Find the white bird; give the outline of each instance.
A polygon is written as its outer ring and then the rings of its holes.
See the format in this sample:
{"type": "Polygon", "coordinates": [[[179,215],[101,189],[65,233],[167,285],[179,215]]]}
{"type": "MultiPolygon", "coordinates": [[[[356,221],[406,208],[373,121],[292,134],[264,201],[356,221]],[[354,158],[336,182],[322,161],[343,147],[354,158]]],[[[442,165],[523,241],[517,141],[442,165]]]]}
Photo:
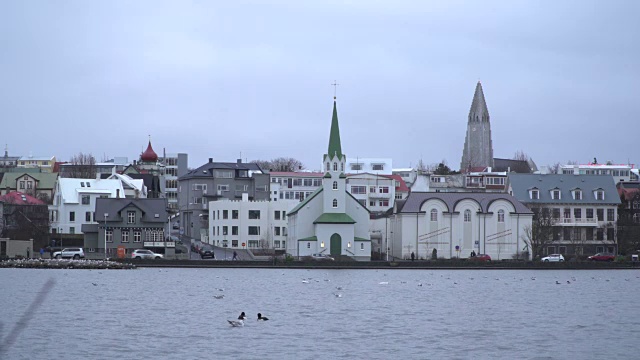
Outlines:
{"type": "Polygon", "coordinates": [[[556,284],[560,284],[560,282],[556,280],[556,284]]]}
{"type": "Polygon", "coordinates": [[[338,298],[341,298],[343,295],[340,293],[334,293],[334,296],[338,298]]]}
{"type": "Polygon", "coordinates": [[[379,282],[380,285],[386,285],[390,282],[379,282]]]}
{"type": "Polygon", "coordinates": [[[302,280],[302,283],[307,284],[310,282],[307,280],[302,280]]]}
{"type": "Polygon", "coordinates": [[[244,321],[242,320],[227,320],[229,324],[233,327],[243,327],[244,325],[244,321]]]}

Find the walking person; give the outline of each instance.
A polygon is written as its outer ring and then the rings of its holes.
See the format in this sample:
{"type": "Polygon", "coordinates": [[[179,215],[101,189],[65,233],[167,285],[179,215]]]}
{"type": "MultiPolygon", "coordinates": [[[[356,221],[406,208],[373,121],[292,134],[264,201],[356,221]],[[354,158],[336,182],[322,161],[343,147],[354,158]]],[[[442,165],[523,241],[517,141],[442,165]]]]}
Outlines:
{"type": "Polygon", "coordinates": [[[415,259],[415,253],[413,252],[411,252],[411,261],[414,261],[415,259]]]}
{"type": "Polygon", "coordinates": [[[26,258],[29,259],[30,257],[30,247],[27,247],[26,252],[26,256],[27,254],[26,258]]]}
{"type": "Polygon", "coordinates": [[[44,253],[44,249],[41,247],[39,252],[40,254],[40,255],[41,260],[44,256],[43,257],[44,253]]]}
{"type": "Polygon", "coordinates": [[[232,260],[238,260],[237,255],[237,253],[234,249],[232,260]]]}

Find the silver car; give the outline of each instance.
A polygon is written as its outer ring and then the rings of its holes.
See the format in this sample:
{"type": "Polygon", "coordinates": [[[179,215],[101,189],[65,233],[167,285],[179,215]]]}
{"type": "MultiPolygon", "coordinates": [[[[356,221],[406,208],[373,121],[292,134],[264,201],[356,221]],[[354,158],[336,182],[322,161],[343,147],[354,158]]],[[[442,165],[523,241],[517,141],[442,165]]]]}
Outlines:
{"type": "Polygon", "coordinates": [[[137,249],[133,251],[132,256],[133,259],[163,259],[163,255],[161,254],[154,253],[153,251],[145,249],[137,249]]]}
{"type": "Polygon", "coordinates": [[[541,261],[546,262],[564,262],[565,259],[564,258],[562,254],[551,254],[546,257],[542,257],[541,261]]]}
{"type": "Polygon", "coordinates": [[[54,258],[59,259],[63,258],[67,259],[71,258],[76,259],[85,258],[85,254],[83,250],[83,248],[65,248],[60,251],[54,253],[53,256],[54,258]]]}

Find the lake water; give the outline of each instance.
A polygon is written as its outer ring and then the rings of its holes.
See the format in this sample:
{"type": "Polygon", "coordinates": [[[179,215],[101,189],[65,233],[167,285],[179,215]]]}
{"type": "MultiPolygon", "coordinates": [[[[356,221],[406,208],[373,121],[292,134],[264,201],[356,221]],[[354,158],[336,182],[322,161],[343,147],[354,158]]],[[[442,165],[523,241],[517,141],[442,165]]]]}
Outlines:
{"type": "Polygon", "coordinates": [[[0,317],[3,342],[48,280],[56,281],[41,306],[32,311],[32,318],[10,347],[0,354],[2,359],[325,359],[622,359],[640,358],[640,317],[637,308],[640,291],[640,270],[563,271],[537,270],[362,270],[200,269],[146,268],[135,270],[62,270],[0,269],[0,317]],[[231,328],[226,320],[236,318],[242,310],[250,317],[242,328],[231,328]],[[267,322],[256,322],[258,311],[270,318],[267,322]],[[224,295],[223,299],[215,299],[213,295],[224,295]]]}

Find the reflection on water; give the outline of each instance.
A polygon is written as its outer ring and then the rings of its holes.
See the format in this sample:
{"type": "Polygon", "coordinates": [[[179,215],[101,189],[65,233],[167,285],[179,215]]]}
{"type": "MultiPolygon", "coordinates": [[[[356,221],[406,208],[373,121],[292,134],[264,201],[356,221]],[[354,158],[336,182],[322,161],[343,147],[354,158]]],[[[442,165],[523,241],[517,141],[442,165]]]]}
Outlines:
{"type": "Polygon", "coordinates": [[[150,359],[167,358],[199,359],[222,358],[252,359],[455,358],[466,359],[503,358],[507,359],[636,358],[635,341],[640,333],[640,322],[635,315],[637,293],[640,289],[640,272],[633,270],[604,271],[468,270],[291,270],[269,269],[153,269],[126,271],[0,269],[0,319],[4,324],[2,336],[6,336],[49,278],[56,279],[56,285],[3,359],[112,358],[150,359]],[[248,317],[243,328],[232,328],[226,321],[235,318],[244,310],[248,317]],[[266,323],[256,321],[258,311],[270,318],[266,323]]]}

